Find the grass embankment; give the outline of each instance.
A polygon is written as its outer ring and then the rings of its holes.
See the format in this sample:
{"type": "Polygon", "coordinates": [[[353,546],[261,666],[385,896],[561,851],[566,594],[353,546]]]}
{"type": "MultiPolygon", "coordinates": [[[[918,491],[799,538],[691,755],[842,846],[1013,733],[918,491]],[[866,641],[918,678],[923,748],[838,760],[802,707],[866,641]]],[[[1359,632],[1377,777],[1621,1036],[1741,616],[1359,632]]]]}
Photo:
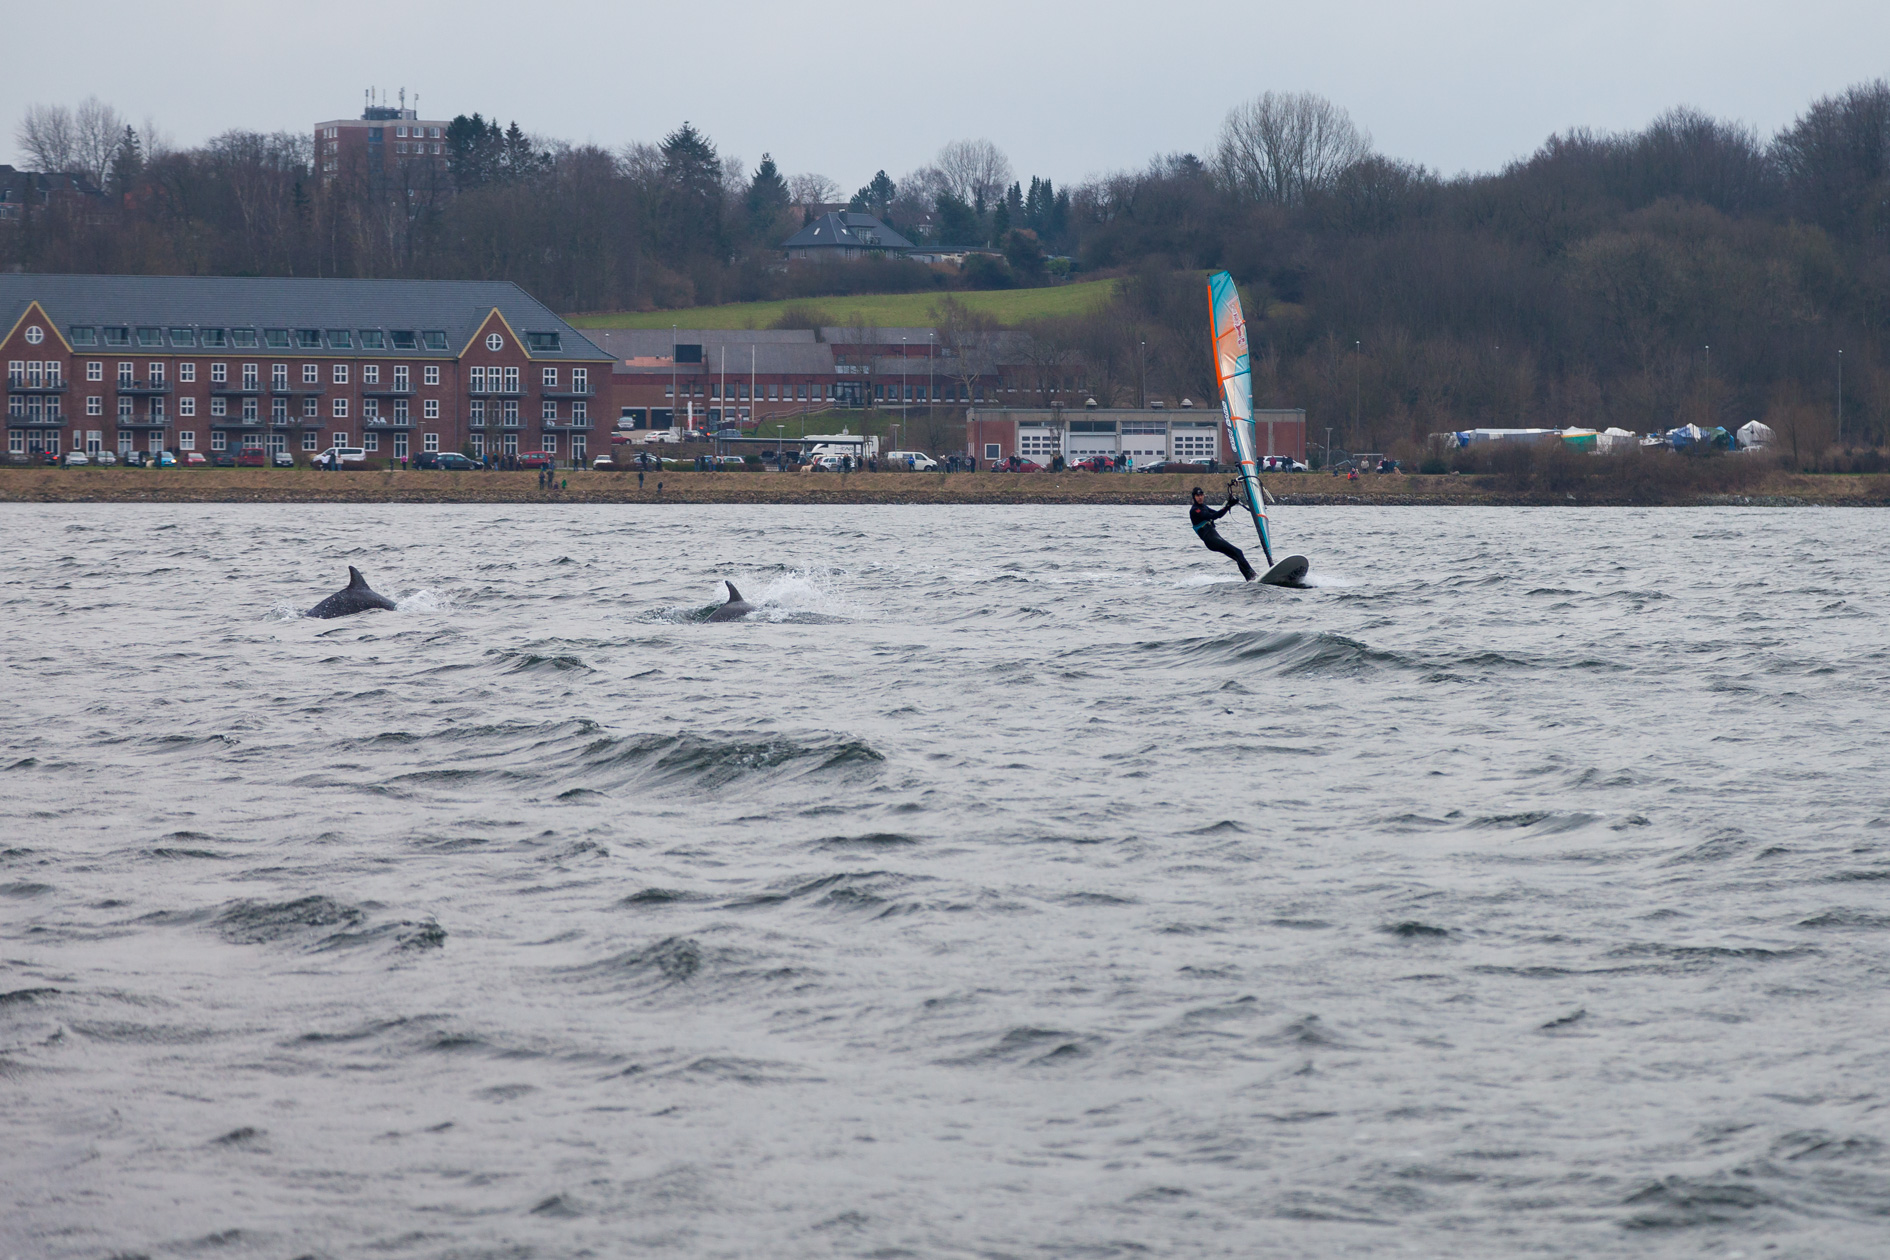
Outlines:
{"type": "MultiPolygon", "coordinates": [[[[1182,506],[1193,483],[1218,487],[1226,476],[1178,475],[894,473],[812,474],[663,472],[647,474],[641,491],[635,473],[561,472],[568,490],[540,491],[535,472],[389,472],[325,473],[308,470],[216,469],[212,470],[42,469],[0,469],[0,502],[251,503],[579,503],[1069,504],[1182,506]]],[[[1491,476],[1372,476],[1349,482],[1315,474],[1270,478],[1284,505],[1682,506],[1739,504],[1776,505],[1890,506],[1890,475],[1810,475],[1774,472],[1734,493],[1680,488],[1664,499],[1638,492],[1631,498],[1505,487],[1491,476]]]]}
{"type": "Polygon", "coordinates": [[[818,312],[818,318],[807,321],[809,326],[841,326],[857,319],[875,327],[925,326],[936,322],[930,311],[944,297],[953,297],[971,310],[1009,326],[1040,319],[1086,313],[1104,304],[1114,292],[1115,280],[1097,280],[1042,288],[980,291],[939,291],[804,298],[656,311],[587,313],[564,316],[579,329],[665,329],[673,325],[685,329],[760,329],[774,327],[792,307],[799,312],[818,312]]]}

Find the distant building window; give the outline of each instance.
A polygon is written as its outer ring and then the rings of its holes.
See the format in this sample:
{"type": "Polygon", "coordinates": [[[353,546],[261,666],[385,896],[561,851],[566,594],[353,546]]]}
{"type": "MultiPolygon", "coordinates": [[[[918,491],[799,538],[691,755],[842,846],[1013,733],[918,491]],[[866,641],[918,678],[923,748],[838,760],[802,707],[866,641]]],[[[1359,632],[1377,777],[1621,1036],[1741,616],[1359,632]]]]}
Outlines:
{"type": "Polygon", "coordinates": [[[385,348],[385,337],[383,331],[363,329],[359,332],[361,348],[365,350],[380,350],[385,348]]]}
{"type": "Polygon", "coordinates": [[[319,416],[319,398],[311,393],[303,398],[303,416],[309,418],[315,418],[319,416]]]}
{"type": "Polygon", "coordinates": [[[315,451],[319,449],[320,441],[320,435],[318,431],[313,429],[303,431],[302,438],[302,450],[307,451],[315,451]]]}
{"type": "Polygon", "coordinates": [[[128,421],[132,414],[132,399],[128,397],[121,397],[117,400],[118,408],[118,417],[120,421],[128,421]]]}
{"type": "Polygon", "coordinates": [[[97,344],[96,328],[89,326],[74,326],[69,329],[71,343],[75,346],[92,346],[97,344]]]}
{"type": "Polygon", "coordinates": [[[373,385],[379,384],[379,364],[363,364],[362,384],[373,385]]]}
{"type": "Polygon", "coordinates": [[[214,385],[227,383],[227,364],[222,362],[213,362],[211,366],[211,382],[214,385]]]}
{"type": "Polygon", "coordinates": [[[103,365],[101,361],[88,361],[86,365],[86,381],[103,381],[103,365]]]}
{"type": "Polygon", "coordinates": [[[182,417],[194,417],[196,413],[196,398],[187,395],[178,398],[178,414],[182,417]]]}
{"type": "Polygon", "coordinates": [[[390,333],[392,349],[401,350],[413,350],[418,348],[417,338],[415,332],[408,330],[395,330],[390,333]]]}
{"type": "Polygon", "coordinates": [[[442,129],[436,126],[429,129],[429,137],[435,139],[441,138],[442,134],[442,129]]]}
{"type": "Polygon", "coordinates": [[[227,400],[221,397],[215,397],[210,400],[210,414],[213,418],[226,416],[227,412],[227,400]]]}
{"type": "Polygon", "coordinates": [[[556,434],[545,434],[543,437],[543,450],[547,453],[555,454],[558,448],[558,439],[556,434]]]}
{"type": "Polygon", "coordinates": [[[520,386],[520,369],[516,367],[506,367],[504,371],[504,390],[509,393],[518,393],[520,386]]]}
{"type": "Polygon", "coordinates": [[[347,384],[349,380],[349,364],[332,364],[332,381],[336,384],[347,384]]]}
{"type": "Polygon", "coordinates": [[[504,340],[501,334],[495,332],[488,335],[485,339],[486,348],[490,351],[496,352],[502,349],[504,345],[504,340]]]}
{"type": "Polygon", "coordinates": [[[405,138],[408,134],[408,128],[403,125],[396,128],[396,136],[399,138],[405,138]]]}
{"type": "Polygon", "coordinates": [[[303,384],[319,384],[319,365],[314,363],[306,363],[302,365],[301,378],[303,384]]]}
{"type": "Polygon", "coordinates": [[[555,388],[558,383],[558,369],[554,367],[544,367],[541,376],[543,386],[547,388],[555,388]]]}
{"type": "Polygon", "coordinates": [[[288,364],[278,363],[272,365],[271,383],[274,390],[286,390],[288,383],[288,364]]]}
{"type": "Polygon", "coordinates": [[[351,349],[353,344],[351,332],[346,329],[328,329],[326,335],[331,347],[339,349],[351,349]]]}
{"type": "Polygon", "coordinates": [[[258,400],[254,397],[245,397],[242,401],[242,419],[247,422],[254,422],[258,417],[258,400]]]}
{"type": "Polygon", "coordinates": [[[223,451],[226,446],[226,434],[220,430],[212,430],[210,437],[210,446],[213,451],[223,451]]]}
{"type": "Polygon", "coordinates": [[[393,420],[399,424],[407,424],[410,419],[410,411],[408,399],[396,399],[393,404],[394,410],[393,420]]]}
{"type": "Polygon", "coordinates": [[[363,438],[363,448],[365,451],[372,452],[378,451],[378,434],[371,432],[365,432],[363,438]]]}
{"type": "Polygon", "coordinates": [[[404,433],[395,433],[394,438],[394,457],[404,459],[409,455],[409,436],[404,433]]]}
{"type": "Polygon", "coordinates": [[[103,401],[102,396],[87,396],[85,412],[88,416],[99,416],[103,414],[103,401]]]}
{"type": "Polygon", "coordinates": [[[177,435],[178,449],[187,451],[195,449],[195,431],[179,431],[177,435]]]}
{"type": "Polygon", "coordinates": [[[128,327],[118,326],[111,326],[103,328],[104,345],[112,347],[130,346],[130,333],[128,327]]]}
{"type": "Polygon", "coordinates": [[[423,435],[423,450],[427,452],[437,452],[439,449],[439,435],[436,433],[428,433],[423,435]]]}
{"type": "Polygon", "coordinates": [[[587,403],[582,401],[572,403],[571,423],[576,426],[588,424],[587,403]]]}
{"type": "Polygon", "coordinates": [[[172,345],[178,347],[188,347],[194,345],[195,341],[194,331],[187,327],[170,327],[169,332],[169,337],[172,345]]]}
{"type": "Polygon", "coordinates": [[[527,332],[527,345],[529,350],[533,352],[553,352],[561,350],[561,337],[559,332],[527,332]]]}
{"type": "Polygon", "coordinates": [[[339,419],[348,417],[348,399],[344,397],[338,397],[333,400],[332,407],[332,417],[339,419]]]}
{"type": "Polygon", "coordinates": [[[285,329],[266,329],[264,333],[265,344],[271,349],[287,349],[291,347],[291,337],[289,331],[285,329]]]}
{"type": "Polygon", "coordinates": [[[430,420],[438,419],[440,414],[440,404],[438,399],[428,399],[423,401],[423,418],[430,420]]]}
{"type": "Polygon", "coordinates": [[[546,423],[555,423],[558,417],[557,403],[553,400],[544,400],[541,405],[541,420],[546,423]]]}
{"type": "Polygon", "coordinates": [[[231,345],[235,348],[255,348],[258,344],[256,331],[252,328],[231,329],[231,345]]]}
{"type": "Polygon", "coordinates": [[[322,344],[320,329],[297,329],[294,335],[297,348],[306,349],[320,349],[322,344]]]}
{"type": "Polygon", "coordinates": [[[984,445],[984,458],[988,460],[997,460],[1001,458],[1001,446],[996,443],[988,443],[984,445]]]}
{"type": "Polygon", "coordinates": [[[139,327],[136,332],[139,347],[163,347],[163,329],[155,327],[139,327]]]}
{"type": "Polygon", "coordinates": [[[366,421],[372,421],[379,418],[379,400],[372,397],[363,399],[362,418],[366,421]]]}
{"type": "Polygon", "coordinates": [[[440,367],[436,365],[426,365],[423,378],[425,385],[436,386],[440,384],[440,367]]]}
{"type": "Polygon", "coordinates": [[[196,379],[196,362],[186,361],[178,363],[178,376],[181,383],[194,383],[196,379]]]}
{"type": "Polygon", "coordinates": [[[588,369],[574,368],[572,372],[572,390],[582,392],[588,388],[588,369]]]}
{"type": "Polygon", "coordinates": [[[226,338],[224,329],[199,329],[200,345],[209,348],[223,348],[226,344],[226,338]]]}
{"type": "Polygon", "coordinates": [[[394,375],[392,384],[394,389],[404,391],[410,389],[410,368],[406,365],[396,365],[393,370],[394,375]]]}
{"type": "Polygon", "coordinates": [[[272,397],[271,420],[279,423],[286,422],[288,415],[288,401],[286,397],[272,397]]]}

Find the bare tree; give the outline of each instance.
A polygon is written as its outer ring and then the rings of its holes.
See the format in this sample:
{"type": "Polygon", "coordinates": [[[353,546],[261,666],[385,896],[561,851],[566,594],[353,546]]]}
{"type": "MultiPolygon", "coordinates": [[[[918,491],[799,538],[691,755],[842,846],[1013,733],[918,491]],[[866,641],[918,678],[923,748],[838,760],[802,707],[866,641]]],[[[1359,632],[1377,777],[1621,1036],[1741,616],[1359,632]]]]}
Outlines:
{"type": "Polygon", "coordinates": [[[1359,129],[1344,109],[1313,93],[1268,93],[1230,110],[1223,124],[1215,156],[1216,175],[1229,190],[1256,201],[1285,205],[1301,203],[1309,192],[1328,189],[1342,170],[1370,155],[1370,136],[1359,129]]]}
{"type": "Polygon", "coordinates": [[[962,399],[971,400],[986,377],[995,372],[998,366],[1000,339],[997,321],[989,315],[972,309],[954,297],[946,295],[930,308],[930,316],[937,331],[940,354],[938,372],[962,385],[962,399]]]}
{"type": "Polygon", "coordinates": [[[16,130],[16,140],[38,171],[52,173],[71,171],[78,166],[76,129],[72,111],[63,105],[34,105],[28,107],[16,130]]]}
{"type": "Polygon", "coordinates": [[[941,149],[932,168],[940,180],[940,190],[947,191],[975,207],[986,208],[995,202],[1013,180],[1011,165],[1005,155],[988,139],[953,141],[941,149]]]}
{"type": "Polygon", "coordinates": [[[788,181],[790,199],[793,204],[804,206],[834,203],[840,201],[840,186],[833,180],[823,175],[811,172],[791,176],[788,181]]]}
{"type": "Polygon", "coordinates": [[[82,170],[99,186],[103,187],[121,145],[127,121],[111,106],[102,102],[95,96],[90,96],[79,105],[73,116],[74,161],[77,169],[82,170]]]}

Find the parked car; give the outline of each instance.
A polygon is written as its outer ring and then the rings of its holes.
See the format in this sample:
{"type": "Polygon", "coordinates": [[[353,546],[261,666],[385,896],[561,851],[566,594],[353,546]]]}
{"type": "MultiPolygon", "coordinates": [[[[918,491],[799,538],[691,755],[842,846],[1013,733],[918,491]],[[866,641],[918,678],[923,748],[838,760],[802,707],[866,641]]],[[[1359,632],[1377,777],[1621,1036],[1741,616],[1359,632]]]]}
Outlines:
{"type": "Polygon", "coordinates": [[[1154,473],[1206,474],[1213,471],[1212,466],[1206,463],[1175,460],[1161,462],[1139,470],[1154,473]]]}
{"type": "Polygon", "coordinates": [[[273,452],[269,458],[269,466],[279,468],[295,468],[294,456],[289,452],[285,450],[273,452]]]}
{"type": "Polygon", "coordinates": [[[1111,458],[1106,456],[1092,456],[1077,461],[1069,466],[1074,470],[1101,472],[1111,471],[1111,458]]]}
{"type": "Polygon", "coordinates": [[[1308,471],[1308,465],[1285,456],[1268,456],[1262,458],[1262,470],[1272,472],[1303,472],[1308,471]]]}
{"type": "Polygon", "coordinates": [[[155,463],[154,459],[147,457],[146,452],[133,450],[123,455],[120,461],[127,467],[144,467],[151,466],[155,463]]]}
{"type": "Polygon", "coordinates": [[[345,469],[351,465],[358,469],[366,466],[366,452],[364,448],[354,447],[330,447],[316,456],[314,461],[318,466],[345,469]]]}
{"type": "Polygon", "coordinates": [[[170,468],[179,466],[176,455],[167,449],[157,453],[154,460],[155,465],[160,468],[170,468]]]}
{"type": "Polygon", "coordinates": [[[719,468],[737,469],[746,469],[746,461],[744,457],[737,455],[722,455],[714,458],[714,465],[719,468]]]}
{"type": "Polygon", "coordinates": [[[260,448],[245,448],[235,456],[235,466],[263,468],[268,466],[268,455],[260,448]]]}
{"type": "Polygon", "coordinates": [[[184,452],[182,459],[182,467],[193,468],[207,467],[210,463],[204,454],[194,451],[184,452]]]}
{"type": "Polygon", "coordinates": [[[29,465],[38,462],[37,457],[24,452],[6,452],[0,454],[0,464],[12,466],[20,466],[29,465]]]}
{"type": "Polygon", "coordinates": [[[92,464],[98,467],[114,467],[119,462],[117,456],[109,450],[102,450],[90,456],[92,464]]]}
{"type": "Polygon", "coordinates": [[[521,453],[517,458],[519,467],[527,469],[536,469],[555,468],[556,458],[553,454],[542,451],[521,453]]]}
{"type": "Polygon", "coordinates": [[[458,452],[439,452],[438,457],[438,468],[449,471],[466,471],[479,469],[482,464],[458,452]]]}
{"type": "Polygon", "coordinates": [[[232,468],[236,466],[238,457],[236,453],[228,450],[213,452],[210,461],[212,466],[217,467],[232,468]]]}
{"type": "Polygon", "coordinates": [[[937,461],[921,451],[896,450],[889,452],[881,461],[883,467],[889,465],[895,469],[902,467],[915,471],[935,471],[939,466],[937,461]]]}
{"type": "Polygon", "coordinates": [[[88,465],[89,461],[87,455],[83,452],[74,450],[66,453],[61,461],[64,467],[82,467],[88,465]]]}

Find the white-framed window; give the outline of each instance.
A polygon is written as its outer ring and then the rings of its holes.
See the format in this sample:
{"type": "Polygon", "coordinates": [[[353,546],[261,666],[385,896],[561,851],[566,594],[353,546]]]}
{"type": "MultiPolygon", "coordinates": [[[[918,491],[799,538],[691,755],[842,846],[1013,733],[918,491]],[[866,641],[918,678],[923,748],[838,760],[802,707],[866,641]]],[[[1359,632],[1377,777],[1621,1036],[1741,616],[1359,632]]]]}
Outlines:
{"type": "Polygon", "coordinates": [[[558,439],[556,434],[546,434],[543,438],[543,450],[547,453],[555,455],[558,447],[558,439]]]}
{"type": "Polygon", "coordinates": [[[472,399],[468,405],[469,423],[476,427],[484,424],[486,417],[486,402],[482,399],[472,399]]]}
{"type": "Polygon", "coordinates": [[[428,399],[423,401],[423,418],[430,420],[438,419],[440,414],[440,405],[438,399],[428,399]]]}
{"type": "Polygon", "coordinates": [[[178,363],[178,378],[181,383],[194,383],[196,379],[196,363],[187,361],[178,363]]]}
{"type": "Polygon", "coordinates": [[[405,424],[409,422],[410,418],[409,400],[401,397],[393,401],[393,419],[396,423],[405,424]]]}
{"type": "Polygon", "coordinates": [[[994,443],[986,443],[984,446],[984,459],[993,461],[1001,459],[1001,448],[1000,444],[994,443]]]}
{"type": "Polygon", "coordinates": [[[348,399],[339,397],[332,400],[332,417],[339,419],[348,417],[348,399]]]}
{"type": "Polygon", "coordinates": [[[509,456],[516,456],[518,452],[518,435],[514,432],[505,432],[503,440],[503,452],[509,456]]]}
{"type": "Polygon", "coordinates": [[[166,377],[166,364],[161,361],[148,363],[149,374],[148,379],[155,383],[162,383],[166,377]]]}
{"type": "Polygon", "coordinates": [[[177,435],[178,449],[186,451],[195,450],[195,431],[179,431],[177,435]]]}
{"type": "Polygon", "coordinates": [[[774,401],[778,400],[778,386],[770,383],[767,387],[767,397],[769,401],[774,401]]]}
{"type": "Polygon", "coordinates": [[[423,373],[423,381],[426,385],[437,386],[440,382],[440,367],[436,364],[424,366],[423,373]]]}
{"type": "Polygon", "coordinates": [[[309,428],[302,433],[302,450],[307,451],[316,451],[320,449],[320,435],[318,431],[309,428]]]}
{"type": "Polygon", "coordinates": [[[587,445],[586,438],[580,435],[573,435],[571,442],[571,456],[574,462],[580,465],[584,462],[587,452],[587,445]]]}
{"type": "Polygon", "coordinates": [[[210,379],[212,384],[226,384],[228,379],[227,364],[222,362],[213,362],[210,366],[210,379]]]}
{"type": "Polygon", "coordinates": [[[117,366],[118,383],[122,386],[129,385],[133,378],[133,363],[120,361],[117,366]]]}
{"type": "Polygon", "coordinates": [[[504,400],[502,416],[502,423],[504,427],[517,427],[519,423],[519,404],[517,399],[508,398],[504,400]]]}
{"type": "Polygon", "coordinates": [[[573,368],[572,373],[572,387],[574,391],[582,392],[588,388],[588,369],[580,368],[573,368]]]}
{"type": "Polygon", "coordinates": [[[423,451],[428,452],[438,452],[440,448],[439,443],[439,437],[437,433],[430,432],[423,435],[423,451]]]}
{"type": "Polygon", "coordinates": [[[373,385],[379,383],[379,364],[368,363],[362,365],[362,384],[373,385]]]}
{"type": "Polygon", "coordinates": [[[393,454],[395,458],[404,459],[408,457],[409,451],[409,436],[404,433],[396,433],[393,439],[393,454]]]}
{"type": "Polygon", "coordinates": [[[496,353],[504,348],[504,338],[498,332],[492,332],[485,340],[486,349],[496,353]]]}
{"type": "Polygon", "coordinates": [[[377,398],[370,397],[363,399],[362,418],[367,421],[379,419],[379,402],[377,398]]]}
{"type": "Polygon", "coordinates": [[[349,380],[349,365],[341,363],[332,365],[332,382],[336,384],[347,384],[349,380]]]}
{"type": "Polygon", "coordinates": [[[194,417],[196,413],[196,399],[191,396],[183,396],[178,399],[178,413],[180,417],[194,417]]]}
{"type": "Polygon", "coordinates": [[[285,423],[288,417],[288,401],[286,397],[277,396],[271,399],[271,418],[274,423],[285,423]]]}
{"type": "Polygon", "coordinates": [[[572,403],[571,421],[573,425],[581,426],[588,424],[588,410],[586,401],[576,401],[572,403]]]}
{"type": "Polygon", "coordinates": [[[305,418],[319,418],[319,398],[314,395],[306,395],[303,400],[303,409],[302,413],[305,418]]]}
{"type": "Polygon", "coordinates": [[[258,388],[259,382],[259,363],[243,363],[242,368],[242,389],[251,390],[258,388]]]}
{"type": "Polygon", "coordinates": [[[406,390],[410,388],[410,371],[408,365],[396,365],[393,370],[393,388],[397,390],[406,390]]]}
{"type": "Polygon", "coordinates": [[[103,380],[103,361],[87,361],[85,379],[90,382],[98,382],[103,380]]]}
{"type": "Polygon", "coordinates": [[[558,368],[554,366],[547,366],[542,369],[542,385],[547,388],[555,388],[558,383],[558,368]]]}
{"type": "Polygon", "coordinates": [[[117,450],[120,455],[129,454],[134,448],[134,435],[128,431],[119,431],[118,436],[118,443],[117,450]]]}
{"type": "Polygon", "coordinates": [[[303,363],[301,371],[301,379],[303,384],[319,384],[319,365],[314,363],[303,363]]]}
{"type": "Polygon", "coordinates": [[[103,415],[103,397],[94,395],[86,397],[85,414],[89,416],[98,416],[103,415]]]}
{"type": "Polygon", "coordinates": [[[226,416],[227,412],[227,399],[220,397],[213,397],[210,401],[210,414],[213,418],[226,416]]]}
{"type": "Polygon", "coordinates": [[[349,440],[349,433],[345,431],[336,431],[331,433],[331,445],[337,447],[346,447],[350,445],[349,440]]]}
{"type": "Polygon", "coordinates": [[[150,400],[150,417],[155,422],[162,423],[164,419],[165,406],[163,397],[155,397],[150,400]]]}
{"type": "Polygon", "coordinates": [[[120,421],[128,421],[132,415],[133,400],[129,397],[119,397],[117,401],[117,414],[120,421]]]}
{"type": "Polygon", "coordinates": [[[373,432],[365,432],[363,438],[363,450],[370,452],[378,452],[378,434],[373,432]]]}
{"type": "Polygon", "coordinates": [[[226,449],[227,439],[223,430],[213,430],[210,435],[210,446],[213,451],[222,451],[226,449]]]}
{"type": "Polygon", "coordinates": [[[517,393],[520,387],[520,369],[516,367],[505,367],[504,372],[504,388],[506,392],[517,393]]]}
{"type": "Polygon", "coordinates": [[[287,388],[288,382],[288,365],[284,363],[277,363],[272,365],[272,374],[271,379],[272,389],[283,390],[287,388]]]}
{"type": "Polygon", "coordinates": [[[801,401],[808,401],[808,387],[805,383],[801,383],[796,387],[797,399],[801,401]]]}
{"type": "Polygon", "coordinates": [[[245,397],[242,401],[242,409],[241,416],[245,421],[252,422],[258,419],[258,399],[254,397],[245,397]]]}
{"type": "Polygon", "coordinates": [[[86,448],[86,454],[93,455],[99,453],[102,448],[103,431],[88,431],[85,436],[86,448]]]}
{"type": "Polygon", "coordinates": [[[558,416],[558,407],[556,401],[547,399],[541,403],[541,420],[546,423],[556,423],[558,416]]]}
{"type": "Polygon", "coordinates": [[[484,433],[475,431],[470,435],[469,440],[473,458],[482,460],[485,456],[486,450],[484,433]]]}
{"type": "Polygon", "coordinates": [[[469,391],[475,393],[485,391],[487,377],[486,370],[483,366],[474,366],[469,369],[469,391]]]}

